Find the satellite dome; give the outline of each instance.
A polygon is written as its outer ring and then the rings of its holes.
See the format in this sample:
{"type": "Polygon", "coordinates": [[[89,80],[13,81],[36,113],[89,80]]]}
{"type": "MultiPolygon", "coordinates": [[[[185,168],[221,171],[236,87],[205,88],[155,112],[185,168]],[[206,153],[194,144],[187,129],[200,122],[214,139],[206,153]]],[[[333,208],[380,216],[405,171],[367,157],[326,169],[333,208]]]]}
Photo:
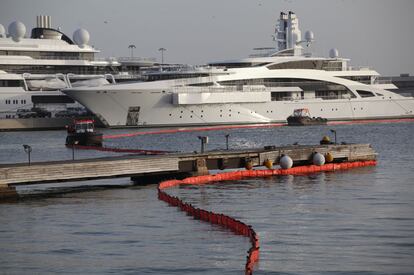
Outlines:
{"type": "Polygon", "coordinates": [[[90,36],[88,31],[84,29],[80,28],[81,29],[76,30],[73,35],[73,39],[76,44],[81,47],[83,47],[89,42],[90,36]]]}
{"type": "Polygon", "coordinates": [[[308,31],[305,32],[305,41],[310,42],[312,42],[314,39],[314,34],[313,32],[308,30],[308,31]]]}
{"type": "Polygon", "coordinates": [[[0,37],[5,37],[5,29],[3,25],[1,23],[0,25],[0,37]]]}
{"type": "Polygon", "coordinates": [[[336,48],[332,48],[329,52],[330,59],[331,58],[337,58],[339,55],[339,53],[337,49],[336,48]]]}
{"type": "Polygon", "coordinates": [[[26,28],[24,24],[23,23],[19,21],[15,21],[10,24],[8,28],[9,35],[11,36],[14,41],[19,42],[24,36],[26,32],[26,28]]]}

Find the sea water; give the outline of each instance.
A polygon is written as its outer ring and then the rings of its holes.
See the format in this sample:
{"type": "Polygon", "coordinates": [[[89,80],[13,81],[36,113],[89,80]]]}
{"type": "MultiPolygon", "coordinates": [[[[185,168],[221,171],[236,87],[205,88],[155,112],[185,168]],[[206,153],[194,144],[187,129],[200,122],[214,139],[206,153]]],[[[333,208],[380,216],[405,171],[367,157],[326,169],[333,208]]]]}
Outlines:
{"type": "MultiPolygon", "coordinates": [[[[225,148],[225,135],[229,134],[230,149],[292,144],[315,144],[325,135],[331,135],[329,129],[336,129],[338,142],[359,143],[370,143],[378,153],[378,166],[300,176],[285,176],[251,179],[200,186],[189,186],[169,191],[198,207],[230,215],[253,226],[260,239],[260,260],[254,274],[414,274],[414,123],[402,123],[378,123],[335,126],[281,127],[144,135],[105,141],[105,146],[124,148],[191,152],[200,150],[199,135],[209,136],[208,150],[225,148]]],[[[18,187],[19,193],[26,198],[18,202],[0,204],[0,274],[243,274],[245,261],[250,243],[246,237],[235,235],[229,230],[197,220],[157,199],[156,185],[132,186],[129,177],[85,182],[24,186],[18,187]]],[[[21,144],[28,144],[32,146],[31,161],[72,159],[72,150],[64,146],[66,131],[0,132],[0,163],[27,162],[27,156],[21,144]]],[[[105,152],[74,150],[75,159],[114,155],[118,154],[105,152]]],[[[123,130],[104,130],[104,134],[132,133],[137,129],[123,130]]]]}

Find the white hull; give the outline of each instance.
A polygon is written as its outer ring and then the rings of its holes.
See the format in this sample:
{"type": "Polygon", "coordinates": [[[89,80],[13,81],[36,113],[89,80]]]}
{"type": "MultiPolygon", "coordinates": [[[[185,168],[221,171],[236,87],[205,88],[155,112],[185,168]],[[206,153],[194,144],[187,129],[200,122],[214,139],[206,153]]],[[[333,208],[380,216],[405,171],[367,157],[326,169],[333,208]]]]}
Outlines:
{"type": "Polygon", "coordinates": [[[153,90],[145,92],[129,91],[108,92],[99,94],[79,90],[75,92],[66,91],[70,96],[83,104],[93,112],[109,126],[173,126],[227,124],[244,124],[286,122],[286,118],[291,115],[294,109],[303,108],[308,108],[312,116],[326,118],[330,120],[351,120],[397,118],[408,118],[414,116],[414,99],[401,97],[388,99],[382,97],[328,100],[317,99],[244,103],[177,105],[172,104],[172,93],[162,93],[162,90],[153,90]],[[128,111],[132,107],[140,107],[134,120],[128,119],[128,111]]]}

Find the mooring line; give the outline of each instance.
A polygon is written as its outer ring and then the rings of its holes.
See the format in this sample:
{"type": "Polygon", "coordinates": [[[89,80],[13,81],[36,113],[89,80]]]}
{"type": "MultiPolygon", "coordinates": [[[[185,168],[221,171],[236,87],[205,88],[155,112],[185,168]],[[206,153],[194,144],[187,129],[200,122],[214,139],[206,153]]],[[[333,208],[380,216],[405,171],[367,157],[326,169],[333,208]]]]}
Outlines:
{"type": "Polygon", "coordinates": [[[166,129],[155,131],[147,131],[130,133],[113,135],[107,135],[103,136],[103,139],[114,139],[118,138],[138,136],[143,135],[164,134],[184,132],[188,132],[209,131],[226,130],[231,129],[256,128],[268,128],[284,126],[286,123],[273,123],[269,124],[264,124],[242,125],[236,125],[218,126],[196,127],[186,128],[170,129],[166,129]]]}
{"type": "Polygon", "coordinates": [[[376,160],[371,160],[367,161],[362,161],[338,163],[331,163],[318,166],[313,165],[305,166],[299,166],[288,169],[251,170],[243,170],[210,175],[190,177],[183,180],[170,180],[162,182],[158,185],[158,198],[163,201],[184,211],[189,215],[197,219],[224,227],[229,229],[235,233],[248,237],[251,243],[245,266],[245,275],[253,274],[253,268],[259,260],[259,238],[257,234],[251,226],[244,223],[225,214],[217,213],[194,207],[194,206],[181,200],[177,197],[170,195],[163,190],[181,185],[191,185],[206,184],[214,182],[239,180],[243,178],[256,177],[266,177],[278,175],[297,175],[329,171],[343,170],[348,169],[367,166],[376,166],[376,160]]]}

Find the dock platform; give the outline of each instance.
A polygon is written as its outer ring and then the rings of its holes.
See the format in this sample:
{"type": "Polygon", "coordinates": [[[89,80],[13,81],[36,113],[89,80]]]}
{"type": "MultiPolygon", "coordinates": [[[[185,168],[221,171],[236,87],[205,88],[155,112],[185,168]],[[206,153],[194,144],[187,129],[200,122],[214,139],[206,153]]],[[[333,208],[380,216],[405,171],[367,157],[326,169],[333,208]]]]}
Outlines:
{"type": "Polygon", "coordinates": [[[370,144],[330,144],[328,145],[293,145],[277,147],[273,146],[267,146],[263,148],[236,150],[228,150],[210,151],[202,153],[178,153],[162,155],[133,155],[77,160],[45,162],[39,162],[28,164],[6,164],[0,165],[0,200],[11,195],[15,186],[22,185],[56,182],[88,180],[121,177],[130,177],[134,182],[162,175],[196,175],[207,174],[208,170],[242,168],[248,163],[253,166],[263,166],[266,160],[270,160],[274,165],[278,165],[282,155],[288,155],[293,161],[294,165],[311,164],[314,151],[323,154],[331,153],[334,162],[376,160],[376,154],[370,144]]]}

